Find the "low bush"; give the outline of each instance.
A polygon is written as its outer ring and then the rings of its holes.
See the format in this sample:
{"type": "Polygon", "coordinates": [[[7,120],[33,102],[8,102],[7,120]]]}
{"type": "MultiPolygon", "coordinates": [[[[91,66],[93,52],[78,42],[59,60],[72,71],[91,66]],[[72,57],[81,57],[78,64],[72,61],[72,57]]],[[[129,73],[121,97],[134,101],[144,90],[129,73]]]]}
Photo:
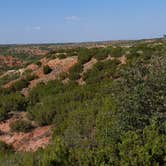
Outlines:
{"type": "Polygon", "coordinates": [[[60,59],[63,59],[67,57],[65,53],[61,53],[56,56],[60,59]]]}
{"type": "Polygon", "coordinates": [[[68,76],[69,74],[65,72],[64,72],[60,74],[59,77],[60,80],[65,80],[68,76]]]}
{"type": "Polygon", "coordinates": [[[34,74],[28,74],[25,78],[25,80],[29,81],[28,82],[33,80],[37,78],[39,78],[34,74]]]}
{"type": "Polygon", "coordinates": [[[84,64],[88,62],[88,60],[89,62],[92,57],[94,55],[88,51],[90,50],[86,49],[81,49],[78,54],[78,59],[79,63],[84,64]]]}
{"type": "Polygon", "coordinates": [[[28,103],[26,99],[22,96],[19,94],[8,94],[10,95],[0,96],[0,121],[6,119],[8,115],[8,113],[14,111],[12,112],[17,111],[25,111],[28,103]]]}
{"type": "Polygon", "coordinates": [[[71,68],[69,72],[71,74],[69,76],[70,80],[78,80],[80,78],[80,74],[83,70],[83,68],[82,64],[79,63],[77,64],[71,68]]]}
{"type": "Polygon", "coordinates": [[[93,67],[93,68],[85,73],[84,72],[83,79],[88,83],[92,83],[101,82],[103,80],[112,78],[116,78],[118,76],[117,73],[118,73],[117,68],[120,63],[120,61],[115,59],[116,60],[110,60],[102,62],[97,62],[93,67]]]}
{"type": "Polygon", "coordinates": [[[103,60],[107,58],[109,54],[109,52],[105,47],[104,49],[100,49],[95,55],[94,57],[98,60],[103,60]]]}
{"type": "Polygon", "coordinates": [[[25,79],[21,79],[17,81],[10,87],[9,88],[10,91],[14,92],[22,90],[22,89],[27,87],[29,85],[29,81],[25,79]]]}
{"type": "Polygon", "coordinates": [[[5,143],[1,141],[0,142],[0,153],[8,153],[13,151],[12,147],[9,145],[8,145],[5,143]]]}
{"type": "Polygon", "coordinates": [[[29,119],[35,120],[38,124],[42,126],[51,124],[55,115],[57,111],[56,107],[59,107],[57,106],[59,105],[55,106],[57,105],[54,106],[52,102],[52,99],[49,98],[49,100],[47,97],[45,101],[44,98],[42,102],[44,103],[48,103],[47,104],[46,108],[44,105],[44,107],[39,103],[37,103],[34,107],[29,109],[28,111],[28,115],[29,119]]]}
{"type": "Polygon", "coordinates": [[[37,65],[40,67],[42,64],[40,61],[37,61],[36,64],[37,65]]]}
{"type": "Polygon", "coordinates": [[[32,130],[34,128],[32,124],[31,123],[31,122],[23,120],[18,120],[10,124],[11,130],[14,132],[28,132],[32,130]]]}
{"type": "Polygon", "coordinates": [[[0,121],[1,121],[5,120],[8,116],[8,112],[3,108],[0,108],[0,121]]]}
{"type": "Polygon", "coordinates": [[[123,56],[124,51],[123,48],[119,47],[115,47],[117,48],[112,48],[111,55],[113,57],[119,57],[123,56]]]}
{"type": "Polygon", "coordinates": [[[0,79],[0,86],[2,86],[13,80],[14,80],[18,79],[20,75],[17,73],[15,74],[9,74],[5,76],[0,79]]]}
{"type": "Polygon", "coordinates": [[[83,71],[83,67],[82,64],[78,63],[75,65],[71,68],[70,68],[69,72],[72,73],[81,73],[83,71]]]}
{"type": "Polygon", "coordinates": [[[44,74],[48,74],[52,72],[52,69],[47,65],[43,67],[43,72],[44,74]]]}
{"type": "Polygon", "coordinates": [[[79,73],[72,73],[69,75],[69,79],[73,81],[80,79],[80,77],[81,77],[79,73]]]}

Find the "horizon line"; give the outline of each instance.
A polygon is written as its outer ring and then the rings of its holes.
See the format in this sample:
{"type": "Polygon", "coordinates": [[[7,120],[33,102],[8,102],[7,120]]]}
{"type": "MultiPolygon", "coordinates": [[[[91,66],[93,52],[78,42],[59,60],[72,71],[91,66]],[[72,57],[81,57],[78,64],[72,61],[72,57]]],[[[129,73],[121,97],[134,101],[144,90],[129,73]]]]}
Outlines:
{"type": "Polygon", "coordinates": [[[5,43],[7,44],[0,43],[0,46],[9,46],[24,45],[68,45],[73,44],[75,45],[80,44],[93,43],[97,43],[112,42],[120,42],[135,41],[149,40],[153,40],[162,39],[164,38],[164,35],[160,37],[145,38],[135,39],[122,39],[106,40],[95,40],[97,41],[93,40],[95,41],[91,40],[92,41],[88,40],[90,41],[86,40],[88,41],[72,42],[73,41],[69,42],[37,42],[35,43],[36,42],[18,43],[5,43]]]}

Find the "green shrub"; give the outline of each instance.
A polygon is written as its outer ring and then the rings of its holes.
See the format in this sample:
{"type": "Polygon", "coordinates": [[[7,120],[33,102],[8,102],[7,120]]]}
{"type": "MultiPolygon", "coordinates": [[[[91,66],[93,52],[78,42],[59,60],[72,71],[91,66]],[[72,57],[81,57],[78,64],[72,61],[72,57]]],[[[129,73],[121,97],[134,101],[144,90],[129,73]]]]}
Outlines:
{"type": "Polygon", "coordinates": [[[1,121],[5,120],[8,116],[8,111],[6,110],[2,107],[0,109],[0,121],[1,121]]]}
{"type": "Polygon", "coordinates": [[[166,161],[165,162],[166,148],[165,142],[166,138],[166,135],[161,135],[157,127],[155,126],[146,126],[148,127],[144,128],[142,132],[134,131],[132,132],[130,131],[126,133],[125,134],[121,139],[121,143],[118,145],[120,157],[120,164],[123,165],[130,165],[131,162],[132,164],[133,165],[146,165],[150,166],[155,165],[165,165],[166,161]]]}
{"type": "Polygon", "coordinates": [[[111,55],[113,57],[119,57],[123,56],[124,52],[123,48],[119,47],[115,47],[117,48],[112,48],[111,55]]]}
{"type": "Polygon", "coordinates": [[[59,59],[63,59],[67,57],[65,53],[60,53],[62,54],[58,54],[57,56],[59,59]]]}
{"type": "Polygon", "coordinates": [[[64,91],[65,87],[62,82],[58,80],[53,80],[55,81],[49,81],[47,84],[47,85],[43,83],[38,84],[38,85],[31,90],[30,93],[29,98],[28,96],[29,104],[30,106],[35,104],[39,102],[40,102],[41,99],[46,96],[53,95],[61,93],[65,92],[64,91]]]}
{"type": "Polygon", "coordinates": [[[78,63],[77,64],[70,68],[69,72],[72,73],[81,73],[83,71],[83,67],[82,64],[78,63]]]}
{"type": "Polygon", "coordinates": [[[43,67],[43,72],[44,74],[48,74],[52,72],[52,69],[47,65],[43,67]]]}
{"type": "Polygon", "coordinates": [[[75,51],[71,52],[68,52],[66,56],[69,57],[73,56],[77,56],[79,54],[75,51]]]}
{"type": "Polygon", "coordinates": [[[29,82],[37,78],[39,78],[34,74],[29,74],[25,77],[25,81],[26,80],[29,82]]]}
{"type": "MultiPolygon", "coordinates": [[[[55,118],[56,118],[56,123],[65,117],[67,112],[72,111],[75,107],[75,106],[81,104],[79,103],[85,101],[89,98],[91,98],[92,93],[88,90],[84,92],[81,88],[71,83],[69,84],[71,85],[65,85],[64,89],[58,90],[55,94],[56,86],[52,84],[52,88],[51,86],[50,89],[52,92],[54,91],[54,93],[48,93],[49,92],[45,89],[46,90],[42,92],[44,93],[45,91],[45,95],[34,105],[28,109],[29,117],[34,120],[38,122],[41,125],[47,125],[52,123],[55,118]],[[46,97],[46,94],[47,94],[48,97],[46,97]]],[[[35,99],[37,98],[36,96],[35,99]]]]}
{"type": "Polygon", "coordinates": [[[55,116],[57,111],[56,106],[52,105],[54,104],[50,102],[53,101],[49,98],[46,98],[48,99],[41,101],[45,104],[48,104],[46,105],[48,106],[44,105],[44,107],[39,103],[36,104],[33,108],[29,108],[28,113],[29,113],[28,115],[29,119],[35,120],[38,124],[42,126],[51,124],[53,120],[54,116],[55,116]]]}
{"type": "Polygon", "coordinates": [[[73,81],[80,79],[80,77],[81,77],[79,73],[74,73],[76,72],[72,73],[69,75],[69,79],[73,81]]]}
{"type": "Polygon", "coordinates": [[[69,70],[69,74],[71,74],[69,76],[70,80],[77,80],[81,77],[80,74],[83,70],[83,68],[82,64],[79,63],[75,65],[69,70]]]}
{"type": "Polygon", "coordinates": [[[7,118],[9,112],[16,111],[25,111],[27,107],[27,101],[24,97],[19,94],[8,94],[10,95],[1,96],[0,99],[0,120],[3,120],[7,118]]]}
{"type": "Polygon", "coordinates": [[[68,76],[69,74],[65,72],[64,72],[60,74],[59,77],[60,80],[65,80],[68,76]]]}
{"type": "Polygon", "coordinates": [[[1,141],[0,142],[0,153],[8,153],[13,151],[12,147],[9,145],[8,145],[5,143],[1,141]]]}
{"type": "Polygon", "coordinates": [[[14,132],[28,132],[32,130],[34,128],[32,124],[31,123],[31,122],[23,120],[18,120],[10,124],[11,130],[14,132]]]}
{"type": "Polygon", "coordinates": [[[40,67],[41,67],[42,63],[39,61],[37,61],[36,64],[37,65],[40,67]]]}
{"type": "Polygon", "coordinates": [[[24,79],[21,79],[17,81],[10,87],[9,86],[9,90],[14,92],[22,90],[22,89],[27,87],[29,85],[29,81],[23,78],[24,79]]]}
{"type": "Polygon", "coordinates": [[[20,94],[18,93],[19,94],[15,93],[17,94],[12,94],[8,96],[5,96],[6,104],[9,110],[12,111],[26,111],[26,110],[28,103],[27,99],[20,94]]]}
{"type": "Polygon", "coordinates": [[[81,49],[78,54],[78,60],[80,64],[84,64],[88,62],[88,60],[89,62],[92,57],[94,55],[91,53],[90,52],[88,49],[81,49]]]}
{"type": "Polygon", "coordinates": [[[98,60],[103,60],[107,58],[109,54],[109,50],[108,52],[107,48],[103,48],[102,50],[102,48],[99,50],[98,51],[95,55],[94,57],[98,60]]]}
{"type": "Polygon", "coordinates": [[[118,115],[120,119],[120,123],[121,127],[119,127],[125,131],[132,130],[141,129],[150,124],[151,119],[156,119],[156,121],[160,121],[160,126],[164,122],[164,118],[161,122],[161,114],[163,118],[165,108],[166,98],[166,93],[164,89],[166,89],[166,57],[158,58],[160,57],[155,57],[150,61],[150,65],[145,65],[143,60],[138,60],[123,70],[122,71],[122,78],[118,82],[118,84],[115,95],[119,106],[118,115]]]}
{"type": "Polygon", "coordinates": [[[93,67],[93,68],[85,73],[84,72],[83,79],[88,83],[93,83],[100,82],[104,80],[118,77],[117,68],[120,63],[120,61],[115,59],[116,60],[109,60],[101,62],[97,62],[93,67]]]}
{"type": "Polygon", "coordinates": [[[0,79],[0,86],[4,85],[10,82],[10,81],[18,79],[20,75],[17,73],[15,74],[9,74],[1,78],[0,79]]]}

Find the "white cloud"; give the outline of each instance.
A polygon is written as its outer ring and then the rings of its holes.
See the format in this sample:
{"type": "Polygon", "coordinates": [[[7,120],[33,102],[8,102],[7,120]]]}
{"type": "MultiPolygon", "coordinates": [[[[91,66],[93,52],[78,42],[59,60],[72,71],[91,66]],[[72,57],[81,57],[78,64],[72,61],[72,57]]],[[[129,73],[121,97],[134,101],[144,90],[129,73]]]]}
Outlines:
{"type": "Polygon", "coordinates": [[[38,30],[37,31],[41,30],[41,27],[40,26],[36,26],[31,28],[34,30],[38,30]]]}
{"type": "Polygon", "coordinates": [[[66,19],[64,20],[69,21],[79,21],[81,19],[77,16],[68,16],[64,18],[66,19]]]}
{"type": "Polygon", "coordinates": [[[40,31],[41,29],[41,27],[39,26],[36,26],[32,27],[26,27],[26,30],[29,31],[33,30],[34,31],[40,31]]]}

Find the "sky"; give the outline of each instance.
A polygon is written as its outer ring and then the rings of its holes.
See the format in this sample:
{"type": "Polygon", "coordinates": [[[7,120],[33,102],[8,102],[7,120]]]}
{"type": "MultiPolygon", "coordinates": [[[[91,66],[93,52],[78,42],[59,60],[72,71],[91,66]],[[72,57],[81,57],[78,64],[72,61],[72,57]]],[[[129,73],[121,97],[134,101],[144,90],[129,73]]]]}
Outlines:
{"type": "Polygon", "coordinates": [[[0,44],[45,43],[54,43],[73,42],[94,41],[113,40],[132,39],[136,39],[160,37],[164,34],[166,34],[166,0],[0,0],[0,44]]]}

